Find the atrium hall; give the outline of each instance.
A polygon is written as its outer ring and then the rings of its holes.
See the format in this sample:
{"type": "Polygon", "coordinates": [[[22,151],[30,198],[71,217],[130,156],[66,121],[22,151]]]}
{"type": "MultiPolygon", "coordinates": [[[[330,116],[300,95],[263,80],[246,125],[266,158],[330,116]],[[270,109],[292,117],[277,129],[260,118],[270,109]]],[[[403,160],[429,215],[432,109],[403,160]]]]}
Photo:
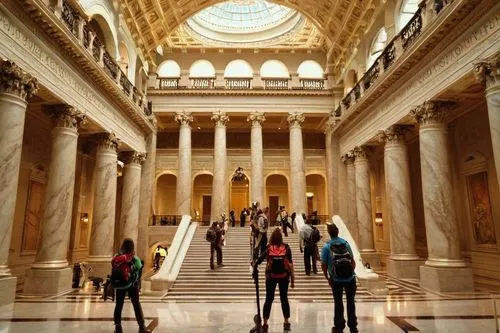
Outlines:
{"type": "MultiPolygon", "coordinates": [[[[280,210],[288,212],[295,230],[284,237],[293,254],[296,287],[288,291],[292,332],[335,333],[332,289],[322,274],[306,274],[299,236],[305,218],[316,223],[322,235],[319,252],[330,238],[326,225],[334,221],[351,247],[356,265],[356,312],[359,332],[499,332],[500,318],[500,1],[493,0],[1,0],[0,9],[0,333],[114,332],[114,301],[103,297],[113,258],[126,238],[134,240],[136,256],[144,261],[139,287],[145,323],[140,332],[205,333],[250,331],[257,308],[255,284],[250,272],[252,257],[250,210],[254,202],[267,212],[270,233],[279,227],[280,210]],[[205,240],[209,224],[234,216],[224,226],[223,267],[210,268],[211,243],[205,240]]],[[[121,323],[124,332],[138,331],[133,308],[126,297],[121,323]]],[[[283,332],[283,319],[278,294],[269,321],[269,332],[283,332]]],[[[265,267],[260,265],[260,307],[266,298],[265,267]]]]}

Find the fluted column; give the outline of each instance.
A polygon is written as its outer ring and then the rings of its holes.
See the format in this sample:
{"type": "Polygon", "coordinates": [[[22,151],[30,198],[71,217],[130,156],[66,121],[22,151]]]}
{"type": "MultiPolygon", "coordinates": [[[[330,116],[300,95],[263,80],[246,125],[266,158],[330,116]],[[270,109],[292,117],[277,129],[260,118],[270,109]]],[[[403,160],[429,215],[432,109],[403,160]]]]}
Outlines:
{"type": "Polygon", "coordinates": [[[346,171],[346,200],[344,201],[346,204],[346,216],[344,218],[346,225],[352,236],[358,245],[359,246],[358,228],[357,224],[356,203],[356,174],[354,164],[354,160],[355,158],[354,153],[352,150],[347,153],[341,156],[341,161],[344,163],[346,171]]]}
{"type": "Polygon", "coordinates": [[[472,276],[461,257],[458,228],[456,218],[450,161],[449,156],[447,125],[445,119],[447,111],[453,107],[453,103],[445,101],[428,101],[412,109],[411,114],[420,125],[419,131],[422,189],[426,230],[428,251],[428,261],[420,268],[421,285],[425,288],[438,291],[472,290],[472,276]]]}
{"type": "Polygon", "coordinates": [[[8,261],[18,185],[21,155],[27,100],[38,91],[37,82],[31,75],[26,73],[11,61],[5,61],[0,64],[0,185],[0,289],[3,293],[0,297],[0,306],[14,303],[17,279],[11,275],[8,265],[8,261]]]}
{"type": "Polygon", "coordinates": [[[113,246],[114,244],[115,214],[117,183],[117,156],[118,140],[114,134],[106,133],[99,135],[96,157],[95,189],[94,200],[93,217],[88,262],[92,265],[94,276],[105,277],[109,272],[109,264],[114,252],[113,246]]]}
{"type": "Polygon", "coordinates": [[[178,171],[176,187],[176,210],[178,215],[191,215],[192,190],[191,149],[191,128],[190,123],[194,120],[190,112],[180,112],[175,114],[175,120],[180,124],[178,155],[178,171]]]}
{"type": "Polygon", "coordinates": [[[215,125],[214,156],[214,163],[212,191],[211,212],[211,221],[215,221],[220,220],[221,213],[226,213],[227,217],[228,199],[228,192],[227,165],[226,134],[226,125],[229,119],[225,112],[219,111],[213,113],[211,118],[215,125]]]}
{"type": "Polygon", "coordinates": [[[386,130],[380,132],[380,141],[385,142],[384,151],[384,160],[386,191],[389,218],[391,229],[390,236],[391,254],[388,263],[388,273],[392,276],[399,278],[419,278],[419,266],[423,263],[416,254],[415,241],[415,233],[412,202],[409,161],[408,151],[404,136],[408,128],[400,125],[393,125],[386,130]]]}
{"type": "Polygon", "coordinates": [[[71,278],[72,270],[68,266],[67,256],[70,238],[76,165],[78,134],[78,129],[85,120],[85,116],[70,105],[59,105],[50,107],[47,111],[53,117],[54,127],[52,131],[52,141],[51,158],[44,202],[44,211],[42,229],[37,251],[35,262],[27,272],[24,290],[26,294],[56,294],[71,289],[71,278]]]}
{"type": "Polygon", "coordinates": [[[264,188],[265,190],[263,171],[264,170],[263,153],[262,124],[265,120],[265,115],[261,112],[255,112],[248,115],[247,121],[252,122],[251,135],[251,171],[252,175],[251,182],[251,196],[252,194],[251,202],[255,201],[260,203],[260,205],[264,205],[264,188]]]}
{"type": "Polygon", "coordinates": [[[336,123],[336,120],[332,117],[330,117],[325,126],[325,143],[326,165],[326,173],[328,208],[328,215],[331,216],[334,214],[339,214],[338,207],[338,168],[335,168],[334,163],[334,146],[337,143],[332,141],[336,141],[332,134],[336,123]]]}
{"type": "Polygon", "coordinates": [[[129,152],[124,152],[122,158],[125,164],[123,170],[123,181],[122,196],[120,220],[120,242],[125,238],[131,238],[137,245],[138,234],[139,212],[140,197],[141,177],[141,167],[146,157],[146,154],[133,151],[129,152]]]}
{"type": "Polygon", "coordinates": [[[478,79],[485,85],[485,93],[487,104],[490,129],[490,133],[492,144],[493,155],[495,164],[497,183],[500,188],[500,56],[497,56],[497,58],[488,62],[482,62],[475,65],[474,70],[478,79]]]}
{"type": "Polygon", "coordinates": [[[289,132],[290,168],[290,172],[291,180],[290,184],[291,192],[291,206],[289,210],[291,212],[295,212],[298,214],[307,213],[306,196],[306,179],[304,169],[304,158],[302,132],[301,125],[305,119],[304,113],[299,112],[295,112],[293,113],[289,113],[287,120],[289,124],[289,132]]]}

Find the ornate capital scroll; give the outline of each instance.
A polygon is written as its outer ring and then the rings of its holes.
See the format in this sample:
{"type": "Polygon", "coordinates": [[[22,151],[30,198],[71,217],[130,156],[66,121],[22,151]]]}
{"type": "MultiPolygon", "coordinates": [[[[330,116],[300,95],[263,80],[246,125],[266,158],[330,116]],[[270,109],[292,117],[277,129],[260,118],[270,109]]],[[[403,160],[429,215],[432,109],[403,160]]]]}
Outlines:
{"type": "Polygon", "coordinates": [[[0,64],[0,92],[12,94],[16,95],[23,99],[27,100],[29,98],[33,95],[37,93],[38,89],[38,81],[29,74],[25,72],[18,66],[13,62],[8,60],[4,61],[0,64]]]}
{"type": "Polygon", "coordinates": [[[365,147],[361,146],[357,146],[353,149],[353,153],[356,161],[361,160],[367,159],[367,150],[365,147]]]}
{"type": "Polygon", "coordinates": [[[409,127],[404,125],[393,125],[391,126],[385,130],[380,130],[378,133],[378,138],[379,142],[385,143],[389,143],[393,144],[398,143],[404,143],[406,133],[409,131],[409,127]]]}
{"type": "Polygon", "coordinates": [[[301,112],[292,112],[288,115],[287,119],[290,128],[301,127],[301,124],[304,122],[305,118],[304,114],[301,112]]]}
{"type": "Polygon", "coordinates": [[[341,161],[346,165],[353,165],[355,158],[354,151],[352,150],[341,156],[341,161]]]}
{"type": "Polygon", "coordinates": [[[422,104],[413,108],[410,112],[410,116],[412,117],[421,125],[444,123],[447,111],[453,108],[456,104],[455,102],[446,100],[431,100],[425,102],[422,104]]]}
{"type": "Polygon", "coordinates": [[[191,113],[189,112],[184,111],[182,112],[176,112],[174,120],[180,124],[178,125],[185,126],[190,126],[190,124],[193,120],[193,117],[191,113]]]}
{"type": "Polygon", "coordinates": [[[52,117],[53,121],[54,127],[61,127],[73,129],[78,130],[81,126],[85,124],[87,120],[85,115],[73,106],[65,104],[60,104],[54,105],[47,106],[44,111],[52,117]]]}
{"type": "Polygon", "coordinates": [[[225,127],[229,121],[229,117],[227,116],[225,112],[221,111],[216,111],[215,113],[214,111],[211,117],[211,120],[215,122],[216,127],[225,127]]]}
{"type": "Polygon", "coordinates": [[[147,154],[145,153],[141,153],[134,151],[126,151],[121,154],[121,158],[126,165],[129,164],[136,164],[141,165],[146,159],[147,154]]]}
{"type": "Polygon", "coordinates": [[[326,122],[324,130],[325,134],[327,134],[329,132],[333,131],[333,130],[336,125],[338,121],[339,120],[335,118],[331,116],[330,116],[327,122],[326,122]]]}
{"type": "Polygon", "coordinates": [[[257,125],[262,126],[262,123],[266,120],[265,115],[263,112],[256,111],[249,114],[249,115],[247,118],[247,122],[251,122],[253,127],[257,125]]]}
{"type": "Polygon", "coordinates": [[[98,145],[99,149],[117,151],[118,147],[119,140],[114,133],[101,133],[97,135],[98,145]]]}
{"type": "Polygon", "coordinates": [[[475,63],[474,66],[473,71],[475,75],[479,82],[486,85],[486,87],[490,87],[495,85],[500,84],[500,56],[497,56],[497,58],[493,60],[487,61],[483,61],[475,63]]]}

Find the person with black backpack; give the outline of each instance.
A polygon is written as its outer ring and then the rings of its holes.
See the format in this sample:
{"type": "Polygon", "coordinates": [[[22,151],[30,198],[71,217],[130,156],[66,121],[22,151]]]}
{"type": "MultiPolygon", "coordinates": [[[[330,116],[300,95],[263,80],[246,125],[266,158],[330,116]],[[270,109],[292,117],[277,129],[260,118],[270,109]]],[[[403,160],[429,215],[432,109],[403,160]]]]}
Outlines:
{"type": "Polygon", "coordinates": [[[357,319],[355,311],[355,298],[356,290],[355,263],[353,253],[349,244],[346,240],[338,237],[339,231],[338,227],[332,222],[327,225],[327,230],[331,238],[324,246],[321,253],[321,266],[325,277],[331,286],[334,300],[334,324],[331,333],[342,333],[346,325],[344,317],[343,292],[345,289],[347,305],[347,325],[352,333],[357,333],[357,319]]]}
{"type": "Polygon", "coordinates": [[[133,239],[125,238],[120,248],[120,252],[113,257],[112,262],[112,271],[110,279],[112,285],[116,291],[116,304],[114,314],[115,333],[122,333],[121,318],[122,311],[126,294],[128,294],[133,306],[136,319],[139,326],[139,333],[150,333],[151,331],[145,327],[144,317],[141,305],[139,299],[139,292],[140,288],[139,284],[143,266],[139,257],[135,256],[133,239]]]}
{"type": "Polygon", "coordinates": [[[283,242],[283,236],[280,229],[276,228],[271,235],[269,243],[265,251],[263,251],[257,261],[251,265],[255,267],[266,260],[266,298],[263,309],[263,318],[264,322],[262,327],[264,332],[268,332],[269,327],[268,323],[270,315],[272,304],[274,300],[276,287],[278,285],[279,289],[281,306],[284,319],[284,331],[290,331],[291,325],[289,321],[290,315],[290,306],[288,298],[288,289],[290,285],[293,290],[295,286],[294,268],[292,258],[292,252],[288,244],[283,242]]]}
{"type": "Polygon", "coordinates": [[[321,235],[318,229],[311,225],[311,220],[307,219],[304,224],[299,233],[299,242],[300,250],[304,255],[304,263],[306,276],[311,274],[311,260],[312,262],[312,270],[314,274],[318,274],[317,263],[317,243],[321,240],[321,235]]]}
{"type": "Polygon", "coordinates": [[[213,222],[210,228],[207,229],[206,239],[210,244],[210,266],[211,270],[215,270],[214,261],[215,253],[217,257],[217,266],[222,268],[223,264],[222,239],[223,233],[223,229],[220,227],[218,222],[213,222]]]}

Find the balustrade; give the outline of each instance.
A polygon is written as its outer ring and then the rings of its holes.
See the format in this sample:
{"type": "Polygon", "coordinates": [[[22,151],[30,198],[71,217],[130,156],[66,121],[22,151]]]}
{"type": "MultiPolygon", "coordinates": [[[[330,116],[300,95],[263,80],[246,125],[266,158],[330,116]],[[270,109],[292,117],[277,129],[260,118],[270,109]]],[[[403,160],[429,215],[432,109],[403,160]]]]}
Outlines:
{"type": "Polygon", "coordinates": [[[194,89],[214,89],[215,87],[215,78],[191,78],[191,88],[194,89]]]}
{"type": "Polygon", "coordinates": [[[83,28],[83,44],[86,49],[88,49],[90,44],[90,31],[88,25],[84,25],[83,28]]]}
{"type": "Polygon", "coordinates": [[[132,90],[132,84],[128,79],[125,73],[121,72],[120,81],[120,83],[122,87],[124,92],[128,95],[130,95],[132,90]]]}
{"type": "Polygon", "coordinates": [[[251,78],[226,78],[226,89],[250,89],[251,87],[251,78]]]}
{"type": "Polygon", "coordinates": [[[401,30],[400,34],[402,41],[402,46],[405,51],[422,32],[422,20],[421,9],[419,8],[413,17],[403,29],[401,30]]]}
{"type": "Polygon", "coordinates": [[[98,62],[100,61],[100,51],[102,43],[100,41],[97,36],[95,36],[93,42],[92,50],[92,54],[95,60],[98,62]]]}
{"type": "Polygon", "coordinates": [[[363,87],[365,91],[370,88],[377,79],[379,75],[380,69],[379,62],[380,58],[378,58],[361,79],[362,81],[363,87]]]}
{"type": "Polygon", "coordinates": [[[361,96],[361,88],[359,82],[358,82],[352,90],[354,94],[354,99],[357,101],[361,96]]]}
{"type": "Polygon", "coordinates": [[[75,33],[76,29],[76,25],[78,14],[71,6],[67,0],[63,0],[62,5],[61,17],[63,21],[72,32],[75,33]]]}
{"type": "Polygon", "coordinates": [[[391,41],[384,50],[381,56],[383,65],[384,71],[388,69],[394,62],[396,57],[396,50],[395,45],[393,41],[391,41]]]}
{"type": "Polygon", "coordinates": [[[278,79],[280,78],[264,79],[263,77],[262,81],[264,82],[264,88],[270,90],[285,90],[289,89],[288,83],[290,79],[278,79]]]}
{"type": "Polygon", "coordinates": [[[106,72],[111,78],[116,79],[116,78],[118,74],[119,67],[108,52],[106,50],[103,55],[104,69],[106,72]]]}
{"type": "Polygon", "coordinates": [[[179,78],[159,78],[159,89],[178,89],[179,87],[179,78]]]}
{"type": "Polygon", "coordinates": [[[324,79],[300,79],[300,85],[301,89],[314,90],[323,90],[324,88],[324,79]]]}

